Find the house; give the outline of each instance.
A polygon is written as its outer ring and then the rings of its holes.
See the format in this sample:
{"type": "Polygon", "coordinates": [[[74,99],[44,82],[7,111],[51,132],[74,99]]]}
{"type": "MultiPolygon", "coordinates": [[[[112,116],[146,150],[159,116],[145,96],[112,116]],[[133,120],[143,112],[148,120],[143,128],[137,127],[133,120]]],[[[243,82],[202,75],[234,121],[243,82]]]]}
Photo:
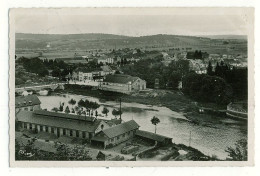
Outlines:
{"type": "Polygon", "coordinates": [[[16,113],[22,110],[27,111],[31,111],[40,110],[41,108],[41,103],[39,99],[36,95],[26,95],[28,96],[23,96],[15,97],[15,111],[16,113]]]}
{"type": "Polygon", "coordinates": [[[82,81],[91,80],[95,80],[99,79],[106,74],[104,72],[101,68],[90,68],[84,67],[80,67],[78,68],[74,71],[73,71],[72,75],[72,79],[76,81],[82,81]]]}
{"type": "Polygon", "coordinates": [[[125,122],[115,126],[102,130],[94,137],[91,140],[91,144],[94,145],[101,146],[99,147],[106,148],[107,146],[111,146],[112,147],[118,144],[128,140],[134,137],[136,132],[139,128],[140,127],[134,120],[130,120],[130,121],[125,122]]]}
{"type": "Polygon", "coordinates": [[[103,56],[98,58],[97,59],[97,63],[99,64],[104,63],[102,64],[107,64],[107,57],[103,56]]]}
{"type": "Polygon", "coordinates": [[[30,112],[32,111],[21,111],[16,114],[16,119],[18,126],[18,128],[31,130],[35,132],[46,132],[54,134],[58,137],[63,136],[67,136],[80,138],[87,139],[91,139],[94,135],[107,128],[110,126],[103,121],[95,118],[96,117],[82,116],[69,114],[53,112],[41,110],[30,112]]]}
{"type": "Polygon", "coordinates": [[[137,130],[135,134],[136,137],[143,139],[150,142],[154,143],[158,145],[167,145],[172,143],[172,138],[171,138],[157,134],[153,133],[147,131],[137,130]]]}
{"type": "Polygon", "coordinates": [[[138,77],[134,77],[129,75],[115,74],[113,75],[106,75],[102,83],[101,81],[100,84],[99,89],[107,91],[111,91],[116,92],[128,94],[132,92],[143,90],[147,89],[146,88],[146,81],[141,79],[138,77]]]}
{"type": "Polygon", "coordinates": [[[203,61],[199,59],[194,59],[196,60],[189,59],[189,64],[190,70],[192,70],[196,72],[198,74],[206,74],[207,72],[207,64],[203,62],[203,61]]]}

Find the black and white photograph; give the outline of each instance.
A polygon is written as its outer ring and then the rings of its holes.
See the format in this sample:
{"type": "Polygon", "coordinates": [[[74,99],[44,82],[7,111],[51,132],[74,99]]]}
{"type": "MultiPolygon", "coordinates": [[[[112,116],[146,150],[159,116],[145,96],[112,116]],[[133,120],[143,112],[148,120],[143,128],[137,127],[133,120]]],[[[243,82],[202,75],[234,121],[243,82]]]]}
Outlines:
{"type": "Polygon", "coordinates": [[[20,166],[41,163],[51,166],[66,162],[69,166],[78,161],[84,166],[97,165],[102,162],[102,166],[136,166],[172,166],[176,165],[185,166],[201,163],[213,163],[223,165],[239,165],[244,166],[252,164],[254,156],[253,142],[254,114],[253,64],[254,56],[253,49],[254,31],[253,8],[62,8],[58,9],[46,8],[10,9],[10,76],[9,81],[10,95],[10,159],[12,164],[20,166]]]}

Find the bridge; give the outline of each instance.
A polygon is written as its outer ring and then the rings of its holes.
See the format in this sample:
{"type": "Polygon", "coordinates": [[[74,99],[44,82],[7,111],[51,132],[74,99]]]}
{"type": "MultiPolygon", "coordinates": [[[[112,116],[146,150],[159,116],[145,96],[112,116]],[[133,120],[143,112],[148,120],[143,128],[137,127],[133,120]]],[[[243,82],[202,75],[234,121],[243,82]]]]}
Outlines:
{"type": "Polygon", "coordinates": [[[45,89],[49,89],[53,90],[58,89],[63,89],[64,91],[64,84],[66,83],[52,83],[52,84],[36,85],[29,86],[23,87],[15,88],[15,92],[17,93],[21,93],[25,91],[32,91],[30,90],[39,91],[45,89]]]}

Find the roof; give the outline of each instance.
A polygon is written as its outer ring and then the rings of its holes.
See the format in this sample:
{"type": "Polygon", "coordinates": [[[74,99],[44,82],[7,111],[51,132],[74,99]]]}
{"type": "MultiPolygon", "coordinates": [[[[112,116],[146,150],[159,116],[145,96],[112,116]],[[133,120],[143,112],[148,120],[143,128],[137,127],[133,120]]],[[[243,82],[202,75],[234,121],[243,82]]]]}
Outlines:
{"type": "Polygon", "coordinates": [[[102,71],[102,69],[100,68],[93,68],[83,67],[79,67],[75,70],[78,72],[88,73],[93,72],[102,71]]]}
{"type": "Polygon", "coordinates": [[[107,65],[103,66],[101,66],[101,69],[105,72],[109,72],[113,71],[111,67],[107,65]]]}
{"type": "Polygon", "coordinates": [[[135,77],[128,75],[116,74],[114,75],[107,75],[103,81],[103,82],[118,83],[123,84],[132,83],[136,81],[136,80],[140,78],[136,77],[135,77]]]}
{"type": "Polygon", "coordinates": [[[27,96],[23,96],[15,97],[15,107],[17,108],[30,106],[35,105],[40,105],[41,103],[39,99],[36,95],[29,95],[27,96]]]}
{"type": "Polygon", "coordinates": [[[120,119],[119,119],[114,118],[114,119],[108,120],[104,120],[111,128],[112,126],[121,124],[122,120],[120,119]]]}
{"type": "Polygon", "coordinates": [[[86,116],[82,116],[70,114],[62,113],[54,112],[43,110],[35,110],[34,113],[38,115],[40,115],[54,117],[62,118],[67,119],[77,120],[86,121],[93,122],[95,119],[95,117],[86,116]]]}
{"type": "Polygon", "coordinates": [[[94,141],[98,141],[103,142],[107,141],[107,138],[99,136],[95,136],[90,140],[94,141]]]}
{"type": "Polygon", "coordinates": [[[173,139],[169,137],[168,137],[153,133],[147,131],[137,130],[136,133],[137,136],[139,136],[150,139],[157,141],[162,142],[166,139],[173,139]]]}
{"type": "Polygon", "coordinates": [[[90,132],[95,132],[95,131],[98,127],[101,121],[102,120],[98,120],[98,119],[92,122],[87,121],[85,122],[82,121],[65,118],[57,118],[57,116],[47,116],[42,114],[38,114],[33,111],[21,111],[16,114],[16,119],[21,122],[43,125],[61,128],[71,129],[90,132]]]}
{"type": "Polygon", "coordinates": [[[110,128],[105,129],[102,131],[108,138],[112,138],[120,135],[125,133],[139,128],[140,127],[134,120],[130,120],[130,121],[123,123],[120,124],[112,127],[110,128]]]}

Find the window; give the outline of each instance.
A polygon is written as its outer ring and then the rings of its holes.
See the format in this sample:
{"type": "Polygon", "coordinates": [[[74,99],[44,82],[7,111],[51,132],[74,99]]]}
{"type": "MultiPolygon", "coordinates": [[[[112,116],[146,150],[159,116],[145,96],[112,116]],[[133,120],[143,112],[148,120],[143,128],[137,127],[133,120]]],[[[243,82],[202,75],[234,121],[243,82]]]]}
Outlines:
{"type": "Polygon", "coordinates": [[[27,124],[25,122],[24,124],[24,128],[27,128],[27,124]]]}
{"type": "Polygon", "coordinates": [[[55,128],[51,127],[51,133],[54,133],[54,129],[55,128]]]}
{"type": "Polygon", "coordinates": [[[28,108],[26,106],[25,111],[28,111],[28,108]]]}
{"type": "Polygon", "coordinates": [[[130,135],[130,131],[129,130],[128,135],[130,135]]]}
{"type": "Polygon", "coordinates": [[[29,126],[32,131],[32,124],[29,125],[29,126]]]}
{"type": "Polygon", "coordinates": [[[63,135],[66,135],[66,131],[67,130],[63,129],[63,135]]]}
{"type": "Polygon", "coordinates": [[[86,138],[86,132],[82,132],[82,137],[85,138],[86,138]]]}
{"type": "Polygon", "coordinates": [[[43,126],[40,126],[40,131],[43,131],[43,126]]]}
{"type": "Polygon", "coordinates": [[[73,134],[73,131],[71,129],[70,131],[70,136],[74,135],[73,134]]]}
{"type": "Polygon", "coordinates": [[[76,137],[79,137],[79,131],[76,131],[76,137]]]}

